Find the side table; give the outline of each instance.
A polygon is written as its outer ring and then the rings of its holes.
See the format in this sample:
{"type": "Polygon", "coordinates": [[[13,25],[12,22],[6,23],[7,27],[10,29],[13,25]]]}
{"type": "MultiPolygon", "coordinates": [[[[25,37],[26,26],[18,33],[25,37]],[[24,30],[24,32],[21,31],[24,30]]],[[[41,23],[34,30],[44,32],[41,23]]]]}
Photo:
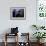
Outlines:
{"type": "Polygon", "coordinates": [[[16,41],[17,39],[16,44],[15,46],[18,46],[18,38],[18,33],[13,34],[7,33],[5,35],[5,46],[7,46],[8,42],[7,43],[7,38],[11,38],[9,37],[11,36],[16,36],[16,40],[15,38],[16,41]],[[8,37],[6,36],[10,36],[8,37]]]}

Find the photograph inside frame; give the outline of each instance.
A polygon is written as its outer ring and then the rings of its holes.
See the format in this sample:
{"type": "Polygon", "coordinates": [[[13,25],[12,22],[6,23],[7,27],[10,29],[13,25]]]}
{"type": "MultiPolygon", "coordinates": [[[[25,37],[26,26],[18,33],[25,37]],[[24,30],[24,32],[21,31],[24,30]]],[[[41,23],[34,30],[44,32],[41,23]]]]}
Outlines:
{"type": "Polygon", "coordinates": [[[11,19],[25,19],[25,7],[11,7],[11,19]]]}

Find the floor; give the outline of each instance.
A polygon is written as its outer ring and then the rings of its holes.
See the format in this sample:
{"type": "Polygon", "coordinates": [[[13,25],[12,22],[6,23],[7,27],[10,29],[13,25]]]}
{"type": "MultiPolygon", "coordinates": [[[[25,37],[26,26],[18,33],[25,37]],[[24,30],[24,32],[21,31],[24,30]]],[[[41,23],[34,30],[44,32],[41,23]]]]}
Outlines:
{"type": "MultiPolygon", "coordinates": [[[[8,45],[6,46],[15,46],[15,43],[8,43],[8,45]]],[[[32,45],[29,46],[37,46],[37,44],[32,42],[33,43],[29,43],[32,45]]],[[[0,46],[4,46],[4,45],[3,41],[2,44],[0,41],[0,46]]],[[[46,44],[45,42],[44,45],[41,46],[46,46],[46,44]]],[[[22,45],[20,46],[24,46],[26,45],[22,45]]]]}

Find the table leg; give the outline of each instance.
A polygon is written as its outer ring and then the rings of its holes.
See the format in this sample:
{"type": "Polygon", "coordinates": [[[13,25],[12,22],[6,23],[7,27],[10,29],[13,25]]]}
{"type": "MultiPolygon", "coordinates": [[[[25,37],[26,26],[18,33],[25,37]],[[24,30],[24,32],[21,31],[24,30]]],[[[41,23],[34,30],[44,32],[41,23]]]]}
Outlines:
{"type": "Polygon", "coordinates": [[[7,46],[7,35],[5,33],[5,46],[7,46]]]}

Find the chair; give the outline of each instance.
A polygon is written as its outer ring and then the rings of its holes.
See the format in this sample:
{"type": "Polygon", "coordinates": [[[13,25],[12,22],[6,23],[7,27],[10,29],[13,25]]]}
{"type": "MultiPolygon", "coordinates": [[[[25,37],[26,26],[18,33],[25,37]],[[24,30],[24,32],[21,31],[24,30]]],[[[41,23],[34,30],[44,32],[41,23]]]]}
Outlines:
{"type": "Polygon", "coordinates": [[[23,40],[23,39],[26,39],[24,41],[19,42],[19,46],[30,46],[30,42],[29,42],[29,33],[21,33],[21,37],[22,37],[21,39],[23,40]],[[25,41],[26,40],[26,41],[25,41]]]}
{"type": "Polygon", "coordinates": [[[15,28],[11,28],[11,33],[5,33],[5,46],[7,46],[8,42],[7,43],[7,38],[14,37],[12,36],[17,36],[17,39],[15,37],[15,41],[16,39],[17,41],[16,43],[16,46],[18,46],[18,32],[18,27],[15,28]]]}
{"type": "Polygon", "coordinates": [[[9,45],[8,44],[7,39],[11,37],[12,36],[17,36],[15,39],[16,41],[16,46],[18,46],[18,39],[18,34],[12,34],[14,35],[7,33],[5,35],[5,46],[9,45]]]}

